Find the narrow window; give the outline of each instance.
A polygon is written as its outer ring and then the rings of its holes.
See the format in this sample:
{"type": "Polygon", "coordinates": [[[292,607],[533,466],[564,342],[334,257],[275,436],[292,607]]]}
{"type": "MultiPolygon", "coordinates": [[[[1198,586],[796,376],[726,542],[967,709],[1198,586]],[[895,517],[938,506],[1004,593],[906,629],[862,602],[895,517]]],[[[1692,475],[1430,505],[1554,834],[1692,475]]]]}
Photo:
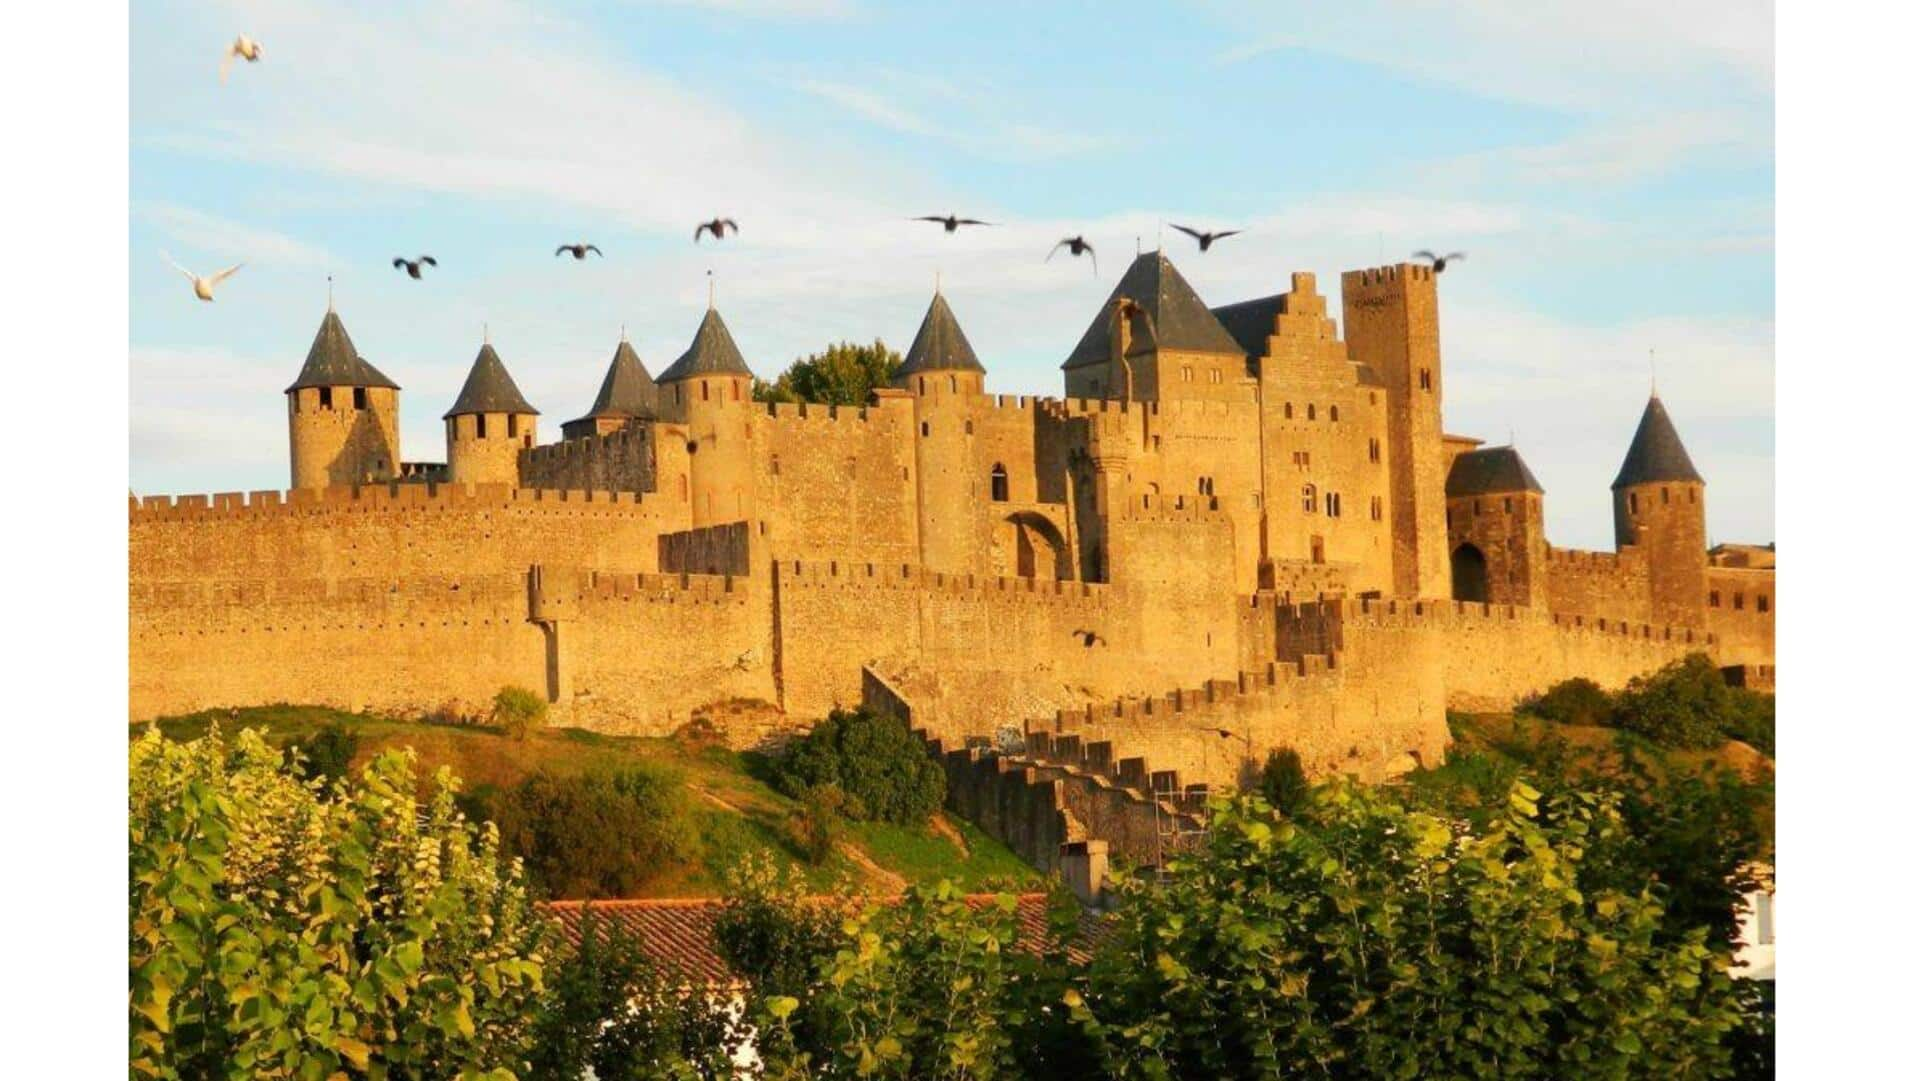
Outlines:
{"type": "Polygon", "coordinates": [[[477,414],[475,418],[476,428],[476,437],[482,439],[486,438],[487,433],[486,414],[477,414]]]}
{"type": "Polygon", "coordinates": [[[1511,497],[1503,497],[1503,513],[1510,514],[1512,513],[1512,502],[1511,497]]]}
{"type": "Polygon", "coordinates": [[[949,375],[949,392],[957,392],[957,376],[949,375]]]}
{"type": "Polygon", "coordinates": [[[1371,498],[1370,508],[1371,520],[1378,521],[1382,520],[1383,515],[1382,504],[1382,499],[1377,496],[1371,498]]]}
{"type": "Polygon", "coordinates": [[[1319,536],[1313,536],[1310,540],[1311,562],[1315,564],[1324,564],[1325,560],[1324,539],[1319,536]]]}
{"type": "Polygon", "coordinates": [[[1329,420],[1333,422],[1338,422],[1340,418],[1339,415],[1339,409],[1337,405],[1330,405],[1329,410],[1329,420]]]}
{"type": "Polygon", "coordinates": [[[1756,608],[1758,612],[1765,613],[1770,610],[1770,604],[1768,596],[1764,594],[1756,595],[1756,608]]]}
{"type": "Polygon", "coordinates": [[[971,435],[974,431],[974,425],[972,420],[967,420],[964,427],[965,433],[971,435]]]}
{"type": "Polygon", "coordinates": [[[1721,601],[1719,592],[1717,591],[1710,591],[1708,601],[1710,607],[1716,608],[1720,607],[1721,601]]]}
{"type": "Polygon", "coordinates": [[[1210,381],[1213,383],[1218,384],[1222,382],[1222,373],[1218,370],[1212,370],[1210,373],[1210,381]]]}
{"type": "Polygon", "coordinates": [[[1481,500],[1475,499],[1473,502],[1473,508],[1472,512],[1475,517],[1478,517],[1482,511],[1482,505],[1481,500]]]}
{"type": "Polygon", "coordinates": [[[739,381],[732,382],[732,399],[737,402],[741,400],[741,385],[739,381]]]}
{"type": "Polygon", "coordinates": [[[1183,382],[1192,382],[1193,373],[1191,366],[1183,366],[1181,372],[1181,377],[1183,382]]]}
{"type": "Polygon", "coordinates": [[[1312,403],[1308,403],[1306,410],[1306,416],[1309,421],[1316,420],[1316,406],[1312,403]]]}
{"type": "Polygon", "coordinates": [[[1741,592],[1735,592],[1733,596],[1733,609],[1737,611],[1744,610],[1744,594],[1741,592]]]}
{"type": "Polygon", "coordinates": [[[1378,438],[1370,438],[1368,442],[1368,449],[1369,461],[1373,463],[1378,463],[1381,459],[1380,442],[1378,438]]]}
{"type": "Polygon", "coordinates": [[[1696,492],[1692,489],[1688,489],[1688,499],[1690,505],[1696,502],[1696,492]]]}
{"type": "Polygon", "coordinates": [[[770,461],[770,474],[777,477],[780,473],[780,465],[779,456],[776,454],[771,456],[770,461]]]}
{"type": "Polygon", "coordinates": [[[991,499],[995,502],[1007,502],[1009,498],[1009,483],[1007,471],[1003,464],[997,463],[992,468],[990,481],[991,485],[991,499]]]}
{"type": "Polygon", "coordinates": [[[332,387],[320,387],[319,394],[320,407],[323,409],[332,409],[332,387]]]}
{"type": "Polygon", "coordinates": [[[1318,504],[1316,487],[1309,483],[1302,488],[1302,502],[1303,510],[1308,513],[1315,513],[1318,504]]]}
{"type": "Polygon", "coordinates": [[[1287,401],[1284,405],[1283,414],[1285,419],[1292,419],[1294,415],[1293,403],[1287,401]]]}
{"type": "Polygon", "coordinates": [[[701,398],[704,402],[710,399],[710,385],[703,380],[700,384],[701,394],[701,398]]]}
{"type": "Polygon", "coordinates": [[[356,410],[365,410],[368,408],[367,399],[367,392],[365,388],[359,387],[353,388],[353,408],[356,410]]]}
{"type": "Polygon", "coordinates": [[[517,438],[519,434],[519,416],[516,414],[508,414],[507,420],[508,426],[507,433],[510,438],[517,438]]]}
{"type": "Polygon", "coordinates": [[[1430,369],[1421,369],[1419,373],[1419,381],[1420,389],[1430,391],[1432,386],[1431,373],[1430,369]]]}
{"type": "Polygon", "coordinates": [[[919,391],[923,396],[926,392],[926,377],[922,376],[918,378],[919,391]]]}
{"type": "Polygon", "coordinates": [[[1660,491],[1661,495],[1661,503],[1664,505],[1668,505],[1670,501],[1669,493],[1669,489],[1663,486],[1660,491]]]}
{"type": "Polygon", "coordinates": [[[930,435],[930,426],[929,422],[923,421],[920,426],[923,438],[930,435]]]}
{"type": "Polygon", "coordinates": [[[1328,492],[1325,499],[1327,516],[1339,518],[1341,514],[1341,498],[1338,493],[1328,492]]]}
{"type": "Polygon", "coordinates": [[[1629,493],[1629,507],[1630,513],[1637,513],[1638,509],[1637,498],[1637,493],[1629,493]]]}

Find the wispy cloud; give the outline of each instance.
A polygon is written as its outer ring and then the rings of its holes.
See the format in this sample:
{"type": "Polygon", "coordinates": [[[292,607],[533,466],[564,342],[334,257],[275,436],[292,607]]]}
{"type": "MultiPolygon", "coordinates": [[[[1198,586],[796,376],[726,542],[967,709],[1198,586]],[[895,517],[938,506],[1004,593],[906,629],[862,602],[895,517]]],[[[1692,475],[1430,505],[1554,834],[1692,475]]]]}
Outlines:
{"type": "Polygon", "coordinates": [[[1771,134],[1758,117],[1734,110],[1665,113],[1632,121],[1600,123],[1564,139],[1541,144],[1514,146],[1450,159],[1436,164],[1426,173],[1430,182],[1460,184],[1495,182],[1547,185],[1617,186],[1660,176],[1707,160],[1721,165],[1763,163],[1771,160],[1771,134]]]}
{"type": "Polygon", "coordinates": [[[884,127],[903,132],[922,135],[940,134],[940,129],[919,116],[867,89],[846,84],[807,79],[794,84],[797,89],[855,113],[884,127]]]}
{"type": "Polygon", "coordinates": [[[856,5],[850,0],[644,0],[653,6],[694,8],[739,15],[761,17],[810,19],[821,18],[842,18],[855,13],[856,5]]]}
{"type": "Polygon", "coordinates": [[[965,94],[942,80],[876,67],[868,72],[869,82],[862,85],[807,77],[793,81],[794,88],[834,105],[889,130],[936,139],[989,158],[1029,161],[1078,156],[1126,145],[1125,141],[1110,135],[1051,127],[1031,122],[1009,122],[1004,118],[1014,112],[987,96],[965,94]],[[891,96],[871,88],[875,85],[891,88],[891,96]]]}
{"type": "Polygon", "coordinates": [[[199,252],[218,257],[295,267],[325,266],[333,260],[324,249],[275,230],[243,223],[193,208],[169,203],[135,203],[134,212],[152,224],[175,244],[182,259],[199,252]]]}

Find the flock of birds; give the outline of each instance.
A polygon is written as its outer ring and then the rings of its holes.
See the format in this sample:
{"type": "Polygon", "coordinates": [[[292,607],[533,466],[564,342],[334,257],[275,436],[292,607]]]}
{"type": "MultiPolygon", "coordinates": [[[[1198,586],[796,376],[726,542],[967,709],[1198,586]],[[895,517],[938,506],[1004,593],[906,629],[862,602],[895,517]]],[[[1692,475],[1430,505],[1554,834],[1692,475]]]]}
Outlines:
{"type": "MultiPolygon", "coordinates": [[[[182,267],[163,251],[161,256],[192,283],[193,294],[203,302],[213,302],[216,288],[246,264],[240,263],[205,277],[182,267]]],[[[250,64],[259,62],[263,53],[260,44],[242,33],[228,47],[221,60],[220,75],[223,84],[236,57],[250,64]]],[[[721,216],[697,224],[692,239],[697,244],[708,235],[718,242],[739,234],[739,226],[734,218],[721,216]]],[[[1049,261],[1064,248],[1071,257],[1087,256],[1097,277],[1098,265],[1094,245],[1081,234],[1060,239],[1049,251],[1044,261],[1049,261]]],[[[996,223],[951,213],[944,215],[924,215],[907,220],[939,224],[947,235],[967,226],[991,226],[996,223]]],[[[1200,252],[1207,253],[1215,242],[1244,232],[1239,229],[1209,231],[1169,222],[1174,229],[1196,240],[1200,252]]],[[[414,280],[422,280],[424,267],[438,268],[439,263],[432,255],[422,254],[414,258],[394,257],[392,266],[414,280]]],[[[1443,273],[1449,264],[1466,259],[1466,253],[1457,251],[1441,255],[1423,249],[1413,256],[1426,261],[1435,273],[1443,273]]],[[[604,257],[604,253],[594,243],[582,242],[560,244],[553,256],[570,255],[577,261],[584,261],[589,253],[604,257]]]]}

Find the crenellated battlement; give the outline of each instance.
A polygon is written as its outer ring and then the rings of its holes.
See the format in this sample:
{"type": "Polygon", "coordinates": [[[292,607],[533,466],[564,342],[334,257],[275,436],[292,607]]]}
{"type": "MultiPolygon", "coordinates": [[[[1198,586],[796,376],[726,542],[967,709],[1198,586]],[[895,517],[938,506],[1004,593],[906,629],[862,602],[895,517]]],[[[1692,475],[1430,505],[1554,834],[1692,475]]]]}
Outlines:
{"type": "Polygon", "coordinates": [[[1401,263],[1391,265],[1354,270],[1343,274],[1343,284],[1357,284],[1368,287],[1387,286],[1413,281],[1433,281],[1433,268],[1422,264],[1401,263]]]}
{"type": "Polygon", "coordinates": [[[520,508],[575,513],[632,513],[658,497],[634,492],[525,488],[505,484],[407,483],[395,482],[381,485],[181,495],[150,496],[129,500],[130,523],[253,516],[284,516],[323,513],[367,513],[520,508]]]}
{"type": "Polygon", "coordinates": [[[729,575],[628,573],[590,571],[581,573],[576,596],[583,601],[649,601],[665,603],[745,603],[749,586],[746,580],[729,575]]]}
{"type": "Polygon", "coordinates": [[[522,450],[521,457],[522,462],[540,465],[583,458],[602,453],[608,449],[650,449],[652,441],[652,423],[637,423],[608,432],[564,439],[522,450]]]}
{"type": "Polygon", "coordinates": [[[1230,517],[1222,510],[1218,496],[1194,495],[1139,494],[1130,498],[1119,506],[1120,516],[1135,520],[1196,522],[1210,520],[1226,520],[1230,517]]]}
{"type": "MultiPolygon", "coordinates": [[[[768,421],[783,423],[843,424],[848,425],[863,424],[901,415],[907,411],[900,405],[847,406],[813,403],[764,402],[764,415],[768,421]]],[[[884,399],[906,403],[911,399],[884,399]]]]}
{"type": "Polygon", "coordinates": [[[1105,584],[1063,580],[934,572],[909,564],[884,564],[801,559],[775,561],[775,573],[782,589],[839,588],[922,591],[970,595],[1014,602],[1039,601],[1051,604],[1106,603],[1111,587],[1105,584]]]}
{"type": "Polygon", "coordinates": [[[1445,599],[1413,600],[1370,598],[1337,598],[1275,607],[1276,617],[1284,631],[1286,627],[1315,628],[1338,624],[1380,627],[1406,627],[1504,623],[1550,624],[1561,630],[1709,647],[1716,641],[1713,635],[1694,627],[1554,613],[1538,608],[1445,599]]]}

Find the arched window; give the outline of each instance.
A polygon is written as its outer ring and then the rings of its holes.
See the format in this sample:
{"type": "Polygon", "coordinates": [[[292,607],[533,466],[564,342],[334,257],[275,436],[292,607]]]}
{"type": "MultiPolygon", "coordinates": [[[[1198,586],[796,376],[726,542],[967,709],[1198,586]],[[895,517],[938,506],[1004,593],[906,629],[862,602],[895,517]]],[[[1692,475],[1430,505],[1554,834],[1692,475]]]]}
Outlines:
{"type": "Polygon", "coordinates": [[[1213,479],[1209,476],[1201,476],[1198,480],[1198,490],[1200,494],[1210,496],[1214,494],[1214,484],[1213,479]]]}
{"type": "Polygon", "coordinates": [[[710,385],[703,380],[700,384],[701,394],[701,398],[704,402],[710,399],[710,385]]]}
{"type": "Polygon", "coordinates": [[[1314,403],[1309,403],[1306,408],[1306,417],[1310,421],[1317,419],[1316,414],[1316,407],[1314,403]]]}
{"type": "Polygon", "coordinates": [[[1330,405],[1329,410],[1329,420],[1335,422],[1339,422],[1339,409],[1337,405],[1330,405]]]}
{"type": "Polygon", "coordinates": [[[1292,419],[1294,415],[1293,402],[1285,402],[1283,408],[1283,415],[1285,419],[1292,419]]]}
{"type": "Polygon", "coordinates": [[[1342,507],[1340,493],[1328,492],[1325,497],[1326,514],[1331,517],[1340,517],[1342,507]]]}
{"type": "Polygon", "coordinates": [[[995,502],[1005,502],[1009,500],[1009,481],[1007,471],[1003,464],[997,463],[992,468],[990,481],[991,489],[991,499],[995,502]]]}
{"type": "Polygon", "coordinates": [[[957,392],[957,376],[951,375],[949,377],[949,388],[950,392],[957,392]]]}
{"type": "Polygon", "coordinates": [[[1316,486],[1308,483],[1302,490],[1302,506],[1304,511],[1310,514],[1316,512],[1318,508],[1318,496],[1316,486]]]}
{"type": "Polygon", "coordinates": [[[1463,544],[1452,553],[1451,562],[1453,599],[1484,603],[1489,600],[1488,591],[1487,564],[1484,553],[1473,544],[1463,544]]]}

